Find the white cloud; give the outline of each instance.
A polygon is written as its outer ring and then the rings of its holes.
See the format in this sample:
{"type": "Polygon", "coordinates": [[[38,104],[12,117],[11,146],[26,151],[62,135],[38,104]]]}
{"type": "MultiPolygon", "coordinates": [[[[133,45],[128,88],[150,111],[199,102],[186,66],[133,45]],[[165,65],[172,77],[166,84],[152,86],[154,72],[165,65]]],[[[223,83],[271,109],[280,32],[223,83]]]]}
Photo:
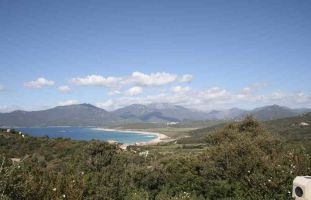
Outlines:
{"type": "Polygon", "coordinates": [[[248,87],[245,87],[242,89],[243,93],[247,93],[246,94],[251,92],[251,88],[247,86],[248,87]]]}
{"type": "Polygon", "coordinates": [[[0,106],[0,113],[4,113],[13,112],[11,111],[22,109],[18,106],[0,106]]]}
{"type": "Polygon", "coordinates": [[[112,90],[108,92],[109,97],[110,96],[114,96],[122,94],[121,91],[117,90],[112,90]]]}
{"type": "Polygon", "coordinates": [[[205,99],[217,99],[221,100],[230,98],[231,94],[225,89],[217,87],[212,87],[207,90],[202,92],[202,97],[205,99]]]}
{"type": "Polygon", "coordinates": [[[278,91],[279,92],[273,92],[270,96],[271,99],[274,100],[282,100],[280,99],[285,98],[286,94],[283,93],[278,91]]]}
{"type": "Polygon", "coordinates": [[[78,104],[78,100],[65,100],[67,101],[62,101],[58,103],[58,106],[66,106],[76,104],[78,104]]]}
{"type": "Polygon", "coordinates": [[[47,86],[52,86],[54,85],[54,81],[45,79],[46,78],[41,77],[36,80],[27,82],[24,83],[25,88],[26,87],[31,88],[41,88],[47,86]]]}
{"type": "Polygon", "coordinates": [[[191,82],[193,79],[193,75],[189,74],[185,74],[181,77],[180,82],[187,83],[191,82]]]}
{"type": "Polygon", "coordinates": [[[143,93],[143,88],[138,86],[134,86],[136,87],[133,87],[128,90],[127,90],[126,94],[131,96],[135,96],[143,93]]]}
{"type": "Polygon", "coordinates": [[[176,86],[172,88],[172,91],[176,93],[182,93],[190,91],[190,87],[189,87],[176,86]]]}
{"type": "Polygon", "coordinates": [[[119,108],[120,104],[116,104],[113,100],[109,99],[109,100],[103,102],[97,103],[96,104],[97,107],[104,109],[110,110],[114,110],[118,108],[119,108]]]}
{"type": "Polygon", "coordinates": [[[98,86],[113,87],[117,86],[121,80],[121,78],[115,77],[105,77],[98,75],[88,75],[90,76],[82,77],[72,78],[70,82],[76,85],[80,85],[89,86],[87,85],[94,86],[98,86]]]}
{"type": "Polygon", "coordinates": [[[175,82],[177,79],[177,75],[173,74],[165,73],[167,72],[154,73],[150,74],[150,75],[139,72],[133,72],[129,81],[128,79],[126,82],[132,82],[139,85],[148,86],[159,86],[164,85],[175,82]]]}
{"type": "Polygon", "coordinates": [[[294,94],[294,98],[296,99],[296,102],[302,104],[306,103],[310,103],[311,101],[311,96],[309,95],[304,94],[306,93],[300,92],[296,94],[294,94]]]}
{"type": "Polygon", "coordinates": [[[68,93],[72,90],[71,89],[69,86],[65,85],[61,86],[59,86],[58,89],[59,92],[64,93],[68,93]]]}
{"type": "Polygon", "coordinates": [[[0,92],[5,90],[5,87],[4,86],[0,84],[0,92]]]}
{"type": "Polygon", "coordinates": [[[136,71],[128,76],[120,77],[104,77],[100,75],[91,75],[84,77],[76,77],[71,79],[69,83],[81,86],[102,86],[115,89],[111,91],[110,90],[109,95],[115,95],[120,93],[115,93],[112,91],[118,91],[122,88],[128,86],[153,87],[158,86],[162,86],[173,83],[178,81],[181,82],[190,82],[192,79],[192,75],[186,74],[180,77],[177,75],[164,72],[160,72],[148,74],[136,71]]]}
{"type": "Polygon", "coordinates": [[[265,82],[261,82],[263,83],[255,83],[243,88],[242,91],[242,92],[246,94],[259,91],[259,90],[264,88],[268,86],[269,85],[265,82]]]}

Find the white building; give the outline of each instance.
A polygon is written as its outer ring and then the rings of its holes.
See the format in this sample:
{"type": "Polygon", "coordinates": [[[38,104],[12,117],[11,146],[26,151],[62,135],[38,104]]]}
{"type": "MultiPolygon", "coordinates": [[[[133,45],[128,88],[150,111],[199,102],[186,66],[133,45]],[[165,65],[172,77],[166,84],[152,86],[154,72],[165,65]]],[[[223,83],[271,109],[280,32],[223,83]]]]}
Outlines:
{"type": "Polygon", "coordinates": [[[303,126],[309,126],[309,123],[303,122],[302,122],[298,125],[303,126]]]}
{"type": "Polygon", "coordinates": [[[139,155],[140,156],[144,157],[148,157],[149,153],[148,149],[147,151],[140,152],[139,155]]]}
{"type": "Polygon", "coordinates": [[[179,124],[179,122],[167,122],[167,126],[175,125],[179,124]]]}

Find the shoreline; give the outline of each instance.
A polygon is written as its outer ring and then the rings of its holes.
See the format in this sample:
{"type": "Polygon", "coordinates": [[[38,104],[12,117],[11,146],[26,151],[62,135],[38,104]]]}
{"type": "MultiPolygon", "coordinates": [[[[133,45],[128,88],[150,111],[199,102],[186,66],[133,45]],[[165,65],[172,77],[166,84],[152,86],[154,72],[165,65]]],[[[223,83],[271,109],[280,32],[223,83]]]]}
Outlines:
{"type": "Polygon", "coordinates": [[[143,131],[135,130],[114,129],[104,128],[96,127],[98,128],[91,128],[94,130],[108,131],[112,131],[128,133],[136,133],[144,135],[154,135],[157,137],[149,141],[145,142],[141,142],[135,143],[136,146],[140,146],[155,145],[161,143],[169,142],[171,138],[164,134],[152,132],[143,131]]]}

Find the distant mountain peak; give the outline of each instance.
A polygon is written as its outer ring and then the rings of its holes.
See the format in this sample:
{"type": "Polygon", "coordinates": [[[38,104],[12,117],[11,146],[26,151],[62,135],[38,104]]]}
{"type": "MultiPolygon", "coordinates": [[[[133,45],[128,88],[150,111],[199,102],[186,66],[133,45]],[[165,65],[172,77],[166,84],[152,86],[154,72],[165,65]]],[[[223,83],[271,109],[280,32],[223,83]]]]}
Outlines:
{"type": "Polygon", "coordinates": [[[263,108],[267,107],[268,108],[285,108],[290,109],[288,107],[279,105],[277,104],[273,104],[271,105],[270,105],[262,107],[263,108]]]}
{"type": "Polygon", "coordinates": [[[261,107],[256,108],[252,111],[263,110],[275,110],[279,109],[280,110],[291,110],[291,109],[285,106],[282,106],[275,104],[271,105],[269,105],[261,107]]]}
{"type": "Polygon", "coordinates": [[[162,110],[160,109],[173,109],[177,107],[181,107],[182,106],[178,106],[170,103],[153,103],[146,105],[150,108],[162,110]]]}
{"type": "MultiPolygon", "coordinates": [[[[87,108],[98,109],[102,109],[91,104],[85,103],[81,103],[83,104],[74,104],[68,105],[58,106],[54,108],[58,109],[56,108],[60,109],[64,109],[68,108],[72,109],[87,108]]],[[[52,109],[54,109],[53,107],[52,109]]]]}
{"type": "Polygon", "coordinates": [[[231,111],[245,111],[245,110],[240,108],[234,107],[229,109],[231,111]]]}
{"type": "Polygon", "coordinates": [[[132,104],[126,107],[137,108],[147,108],[147,106],[143,104],[132,104]]]}
{"type": "Polygon", "coordinates": [[[257,108],[251,111],[250,112],[251,115],[260,120],[270,120],[283,118],[288,117],[296,116],[298,114],[294,110],[287,107],[274,104],[275,105],[270,105],[262,107],[257,108]]]}
{"type": "Polygon", "coordinates": [[[79,105],[87,107],[95,108],[99,108],[91,104],[87,103],[82,103],[84,104],[77,104],[79,105]]]}

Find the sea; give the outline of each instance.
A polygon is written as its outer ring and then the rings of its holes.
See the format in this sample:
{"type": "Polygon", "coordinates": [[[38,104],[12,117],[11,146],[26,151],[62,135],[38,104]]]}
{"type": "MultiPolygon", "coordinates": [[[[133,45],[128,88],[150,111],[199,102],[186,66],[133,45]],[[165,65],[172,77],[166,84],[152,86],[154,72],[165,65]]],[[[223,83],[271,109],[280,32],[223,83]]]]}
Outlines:
{"type": "Polygon", "coordinates": [[[47,136],[50,138],[69,138],[73,140],[83,140],[87,141],[94,140],[107,141],[112,140],[118,142],[118,143],[129,144],[129,145],[142,142],[147,142],[153,140],[158,136],[151,134],[143,134],[134,132],[125,132],[105,130],[99,130],[95,128],[85,127],[46,127],[42,128],[42,127],[38,128],[15,128],[15,130],[28,134],[32,136],[41,137],[47,136]]]}

